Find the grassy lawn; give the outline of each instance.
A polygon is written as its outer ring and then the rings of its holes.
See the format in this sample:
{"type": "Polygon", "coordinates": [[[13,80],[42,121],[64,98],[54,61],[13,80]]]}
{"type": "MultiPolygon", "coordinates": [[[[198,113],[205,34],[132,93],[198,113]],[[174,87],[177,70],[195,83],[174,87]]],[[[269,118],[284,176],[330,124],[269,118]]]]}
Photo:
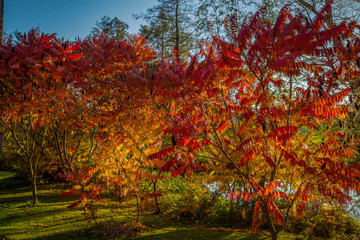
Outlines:
{"type": "MultiPolygon", "coordinates": [[[[39,186],[39,198],[40,204],[37,206],[31,206],[31,188],[25,184],[12,173],[6,172],[0,172],[0,240],[5,236],[9,239],[14,239],[18,240],[23,239],[57,239],[62,240],[76,239],[80,240],[99,239],[105,239],[97,237],[92,234],[92,230],[96,225],[92,222],[88,223],[84,218],[82,209],[79,207],[71,210],[66,207],[74,202],[75,198],[61,198],[60,193],[64,191],[62,185],[45,185],[39,186]]],[[[149,231],[144,233],[136,239],[149,240],[171,239],[180,240],[202,240],[221,239],[225,240],[240,239],[270,239],[269,233],[264,232],[257,235],[250,234],[247,230],[242,230],[199,226],[194,223],[190,223],[179,222],[166,216],[143,213],[140,220],[149,227],[149,231]]],[[[101,206],[98,213],[99,221],[111,220],[118,221],[129,221],[134,220],[136,215],[135,206],[130,203],[124,203],[120,205],[108,203],[107,205],[101,206]]],[[[296,239],[296,236],[281,233],[278,239],[296,239]]],[[[126,238],[116,238],[119,239],[128,239],[126,238]]]]}

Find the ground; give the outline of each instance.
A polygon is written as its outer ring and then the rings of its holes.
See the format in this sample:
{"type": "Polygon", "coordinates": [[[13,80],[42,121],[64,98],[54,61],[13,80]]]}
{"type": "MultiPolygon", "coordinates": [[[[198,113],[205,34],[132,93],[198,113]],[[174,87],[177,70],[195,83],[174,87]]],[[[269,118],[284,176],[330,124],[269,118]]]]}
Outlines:
{"type": "MultiPolygon", "coordinates": [[[[62,198],[59,194],[65,190],[65,185],[39,185],[39,196],[40,204],[37,206],[31,206],[31,188],[24,183],[21,179],[15,177],[14,173],[0,171],[0,240],[7,239],[46,240],[44,239],[67,240],[71,239],[76,240],[105,239],[96,236],[92,233],[95,227],[94,222],[88,222],[84,220],[83,211],[81,207],[73,209],[68,209],[67,206],[74,202],[75,198],[62,198]]],[[[252,239],[261,240],[270,239],[270,234],[266,232],[255,235],[251,234],[248,230],[243,230],[228,228],[203,226],[195,222],[180,221],[169,216],[160,215],[156,215],[149,213],[143,213],[139,220],[149,227],[149,231],[141,234],[137,239],[142,240],[164,240],[168,239],[177,240],[219,240],[252,239]]],[[[99,221],[130,221],[135,219],[136,213],[134,204],[130,203],[123,203],[120,205],[109,202],[100,208],[98,213],[99,221]]],[[[279,239],[300,239],[295,236],[284,233],[280,233],[279,239]]],[[[125,237],[116,239],[129,239],[125,237]]]]}

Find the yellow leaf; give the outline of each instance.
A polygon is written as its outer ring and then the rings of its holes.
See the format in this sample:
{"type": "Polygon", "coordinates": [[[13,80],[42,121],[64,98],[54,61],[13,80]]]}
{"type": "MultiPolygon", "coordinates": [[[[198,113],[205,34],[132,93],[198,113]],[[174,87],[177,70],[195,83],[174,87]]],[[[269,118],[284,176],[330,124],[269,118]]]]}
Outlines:
{"type": "Polygon", "coordinates": [[[245,207],[242,211],[242,214],[241,212],[243,220],[246,220],[246,214],[247,212],[245,207]]]}

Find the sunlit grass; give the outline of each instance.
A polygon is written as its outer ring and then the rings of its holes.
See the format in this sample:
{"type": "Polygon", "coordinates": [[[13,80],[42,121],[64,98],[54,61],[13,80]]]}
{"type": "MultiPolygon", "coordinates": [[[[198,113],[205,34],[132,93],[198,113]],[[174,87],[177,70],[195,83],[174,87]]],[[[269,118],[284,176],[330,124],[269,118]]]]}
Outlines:
{"type": "MultiPolygon", "coordinates": [[[[31,188],[16,178],[13,173],[4,172],[0,172],[0,240],[4,235],[8,238],[18,240],[22,239],[26,240],[45,239],[65,240],[74,239],[82,240],[97,239],[103,239],[95,236],[91,233],[95,226],[94,221],[88,222],[84,220],[83,211],[80,207],[73,209],[68,209],[67,206],[74,202],[77,197],[65,198],[60,197],[60,193],[66,190],[63,185],[45,185],[39,186],[39,198],[40,204],[36,206],[31,206],[31,188]]],[[[154,215],[150,213],[143,213],[140,220],[151,229],[143,234],[137,239],[148,240],[173,239],[177,240],[191,239],[195,240],[208,239],[212,240],[219,239],[227,240],[238,239],[270,239],[269,233],[263,233],[259,235],[252,235],[249,231],[223,228],[205,227],[192,222],[180,222],[163,215],[154,215]]],[[[125,202],[120,205],[115,202],[110,202],[101,206],[98,211],[99,221],[105,221],[109,220],[118,221],[133,221],[136,217],[136,213],[135,204],[125,202]]],[[[280,234],[279,239],[296,239],[294,235],[280,234]]],[[[125,237],[116,239],[128,239],[125,237]]]]}

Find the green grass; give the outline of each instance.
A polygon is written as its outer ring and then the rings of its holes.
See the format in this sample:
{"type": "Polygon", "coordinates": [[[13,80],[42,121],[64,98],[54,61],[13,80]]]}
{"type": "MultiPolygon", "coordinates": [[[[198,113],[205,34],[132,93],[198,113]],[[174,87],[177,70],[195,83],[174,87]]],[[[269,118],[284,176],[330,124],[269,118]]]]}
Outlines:
{"type": "MultiPolygon", "coordinates": [[[[22,239],[33,240],[47,239],[64,240],[74,239],[79,240],[102,239],[92,235],[91,230],[95,227],[93,222],[89,223],[84,220],[83,212],[80,207],[73,209],[68,209],[67,206],[74,202],[76,198],[61,198],[60,193],[66,190],[60,185],[45,185],[39,186],[39,198],[40,204],[36,206],[31,206],[31,188],[25,184],[20,178],[16,178],[15,174],[7,172],[0,172],[0,240],[5,236],[8,238],[18,240],[22,239]]],[[[242,230],[208,227],[197,225],[193,222],[180,222],[163,215],[155,215],[148,213],[143,213],[140,220],[151,229],[147,232],[143,233],[138,239],[145,240],[162,240],[166,239],[183,240],[197,240],[206,239],[213,240],[252,239],[257,240],[270,239],[269,233],[264,232],[258,235],[252,235],[246,230],[242,230]]],[[[123,203],[119,206],[114,203],[109,203],[106,205],[100,206],[98,211],[99,221],[111,220],[118,221],[130,221],[135,219],[136,213],[134,204],[130,203],[123,203]]],[[[278,239],[296,239],[296,237],[285,233],[281,233],[278,239]]]]}

